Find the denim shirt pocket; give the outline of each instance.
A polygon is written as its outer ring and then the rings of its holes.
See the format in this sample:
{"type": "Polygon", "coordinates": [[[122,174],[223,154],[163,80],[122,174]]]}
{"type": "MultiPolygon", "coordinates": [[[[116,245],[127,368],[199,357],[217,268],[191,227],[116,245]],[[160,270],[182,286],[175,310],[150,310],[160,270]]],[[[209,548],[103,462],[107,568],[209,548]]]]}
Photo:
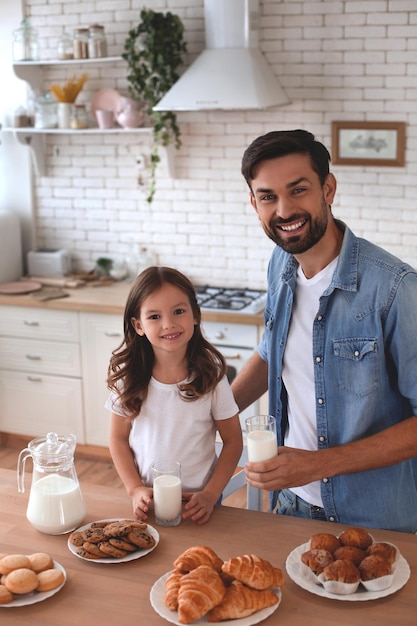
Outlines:
{"type": "Polygon", "coordinates": [[[375,391],[378,385],[378,357],[377,340],[374,338],[347,338],[333,340],[333,344],[336,367],[339,384],[339,388],[359,396],[365,396],[375,391]]]}

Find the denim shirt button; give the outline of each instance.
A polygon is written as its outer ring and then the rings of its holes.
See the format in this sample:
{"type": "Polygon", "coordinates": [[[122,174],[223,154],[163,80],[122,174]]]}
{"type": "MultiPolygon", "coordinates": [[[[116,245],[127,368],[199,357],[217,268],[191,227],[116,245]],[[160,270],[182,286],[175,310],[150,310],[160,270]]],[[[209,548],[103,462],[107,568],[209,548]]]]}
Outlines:
{"type": "Polygon", "coordinates": [[[322,321],[323,317],[322,315],[318,315],[317,318],[318,321],[322,321]]]}
{"type": "Polygon", "coordinates": [[[320,363],[321,361],[321,357],[317,356],[315,360],[316,360],[317,363],[320,363]]]}
{"type": "Polygon", "coordinates": [[[323,399],[321,398],[318,399],[318,404],[321,405],[323,404],[323,399]]]}
{"type": "Polygon", "coordinates": [[[323,478],[323,483],[327,483],[329,479],[327,478],[323,478]]]}
{"type": "Polygon", "coordinates": [[[319,439],[320,442],[324,442],[325,441],[325,437],[324,436],[320,436],[319,439]]]}
{"type": "Polygon", "coordinates": [[[330,516],[329,519],[329,521],[334,522],[335,520],[336,519],[332,516],[330,516]]]}

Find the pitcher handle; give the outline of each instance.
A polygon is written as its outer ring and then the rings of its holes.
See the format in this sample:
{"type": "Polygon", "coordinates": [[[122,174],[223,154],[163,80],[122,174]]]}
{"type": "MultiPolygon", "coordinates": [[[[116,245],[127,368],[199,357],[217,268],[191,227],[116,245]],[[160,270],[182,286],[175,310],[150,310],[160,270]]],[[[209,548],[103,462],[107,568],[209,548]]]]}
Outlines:
{"type": "Polygon", "coordinates": [[[24,475],[26,460],[30,456],[32,456],[29,448],[24,448],[19,454],[17,466],[17,484],[19,493],[24,493],[25,489],[24,484],[24,475]]]}

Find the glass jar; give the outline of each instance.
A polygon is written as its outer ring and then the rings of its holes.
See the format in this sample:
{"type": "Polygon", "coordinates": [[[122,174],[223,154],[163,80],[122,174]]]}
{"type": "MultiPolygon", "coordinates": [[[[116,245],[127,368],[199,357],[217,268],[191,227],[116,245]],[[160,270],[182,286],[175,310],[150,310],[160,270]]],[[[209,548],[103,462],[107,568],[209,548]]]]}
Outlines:
{"type": "Polygon", "coordinates": [[[98,24],[93,25],[89,26],[88,33],[88,52],[89,58],[99,58],[107,56],[107,45],[106,38],[104,32],[104,27],[98,24]]]}
{"type": "Polygon", "coordinates": [[[58,42],[57,53],[59,60],[69,60],[74,58],[73,42],[71,38],[68,34],[64,33],[61,37],[58,42]]]}
{"type": "Polygon", "coordinates": [[[86,108],[84,104],[74,104],[71,109],[70,126],[71,129],[83,129],[88,127],[88,120],[87,115],[86,108]]]}
{"type": "Polygon", "coordinates": [[[28,19],[22,19],[20,28],[13,31],[13,49],[12,51],[13,61],[35,61],[39,60],[39,52],[38,35],[37,30],[31,27],[28,19]]]}
{"type": "Polygon", "coordinates": [[[84,28],[74,29],[73,38],[73,55],[74,59],[83,59],[88,58],[88,29],[84,28]]]}
{"type": "Polygon", "coordinates": [[[39,96],[35,101],[35,128],[56,128],[57,124],[57,103],[50,92],[39,96]]]}

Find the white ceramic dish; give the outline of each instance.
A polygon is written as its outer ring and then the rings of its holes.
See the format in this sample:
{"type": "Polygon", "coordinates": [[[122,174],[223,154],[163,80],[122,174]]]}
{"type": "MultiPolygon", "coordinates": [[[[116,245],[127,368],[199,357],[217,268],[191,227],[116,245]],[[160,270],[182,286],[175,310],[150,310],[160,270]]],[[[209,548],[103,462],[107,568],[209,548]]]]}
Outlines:
{"type": "Polygon", "coordinates": [[[410,568],[407,562],[397,549],[397,559],[395,563],[392,584],[387,588],[376,590],[374,591],[366,590],[361,583],[354,593],[346,595],[331,593],[311,577],[305,574],[305,566],[301,561],[301,555],[309,549],[309,541],[294,549],[288,556],[286,562],[286,569],[289,576],[294,582],[304,589],[314,594],[325,597],[330,599],[346,601],[364,601],[373,600],[393,594],[406,584],[410,576],[410,568]]]}
{"type": "MultiPolygon", "coordinates": [[[[155,611],[162,617],[168,621],[179,626],[183,626],[178,620],[178,615],[176,611],[172,611],[164,604],[165,586],[165,582],[171,572],[167,572],[155,582],[150,592],[150,602],[155,611]]],[[[281,601],[281,593],[280,589],[271,589],[278,596],[278,602],[274,605],[256,612],[249,616],[244,618],[222,621],[221,624],[233,626],[250,626],[258,623],[265,619],[276,611],[281,601]]],[[[197,624],[205,624],[209,623],[205,617],[193,622],[197,624]]]]}
{"type": "MultiPolygon", "coordinates": [[[[90,563],[122,563],[127,562],[141,558],[145,556],[156,548],[159,542],[159,534],[157,530],[148,524],[146,530],[155,538],[155,544],[152,548],[144,549],[139,548],[134,552],[129,553],[123,558],[106,557],[97,559],[89,559],[79,555],[76,551],[76,546],[70,543],[68,538],[68,549],[77,557],[90,563]]],[[[100,522],[107,521],[105,522],[121,521],[121,518],[110,518],[108,519],[96,520],[100,522]]],[[[82,531],[89,528],[93,522],[91,522],[75,530],[82,531]]]]}
{"type": "Polygon", "coordinates": [[[16,595],[14,597],[15,599],[9,603],[5,604],[0,604],[0,608],[13,608],[30,605],[46,600],[60,591],[64,585],[66,581],[67,577],[66,572],[62,565],[55,561],[54,562],[54,567],[61,570],[64,574],[64,582],[59,586],[49,591],[43,592],[37,592],[35,591],[29,594],[24,594],[20,596],[16,595]]]}

